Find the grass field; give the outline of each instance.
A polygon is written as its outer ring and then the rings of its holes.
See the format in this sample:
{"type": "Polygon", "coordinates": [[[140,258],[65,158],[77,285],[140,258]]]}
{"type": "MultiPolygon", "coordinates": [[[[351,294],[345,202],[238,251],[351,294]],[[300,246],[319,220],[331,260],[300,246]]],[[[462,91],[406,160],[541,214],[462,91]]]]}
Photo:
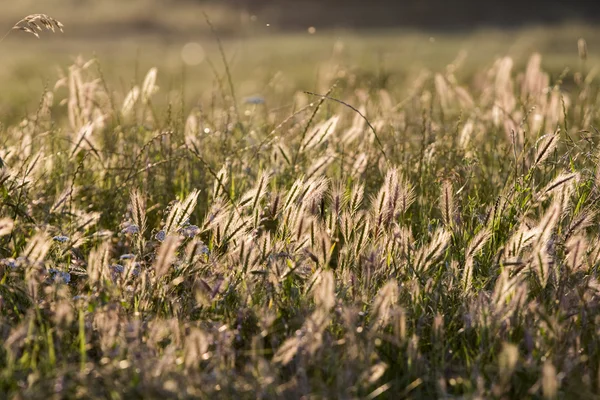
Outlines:
{"type": "Polygon", "coordinates": [[[450,34],[409,32],[257,34],[222,38],[223,53],[210,32],[191,38],[179,33],[168,40],[152,35],[129,35],[116,39],[69,38],[67,25],[65,34],[41,32],[41,41],[13,31],[0,45],[3,56],[0,141],[0,397],[17,399],[60,398],[391,398],[597,398],[600,394],[600,237],[598,207],[600,196],[600,108],[596,28],[575,26],[450,34]],[[182,58],[182,46],[198,42],[205,56],[197,66],[199,46],[182,58]]]}
{"type": "MultiPolygon", "coordinates": [[[[425,72],[444,72],[447,66],[459,60],[455,74],[462,83],[470,84],[478,72],[492,64],[498,57],[509,56],[515,61],[515,68],[522,71],[532,53],[538,52],[543,55],[543,68],[556,80],[568,66],[573,73],[580,69],[576,42],[581,37],[585,37],[591,50],[587,64],[589,68],[600,64],[600,57],[592,50],[600,47],[600,30],[594,27],[569,24],[558,27],[533,27],[506,31],[492,28],[460,33],[426,32],[396,30],[363,32],[337,31],[296,32],[284,33],[269,30],[263,21],[257,21],[261,26],[220,37],[240,102],[246,96],[262,95],[272,102],[273,108],[289,105],[295,92],[299,90],[326,90],[334,74],[355,76],[363,86],[382,87],[400,98],[408,94],[411,83],[425,72]]],[[[0,110],[7,120],[14,121],[35,110],[45,87],[53,88],[54,83],[79,54],[86,60],[95,58],[111,91],[124,95],[141,80],[150,68],[156,67],[162,90],[154,100],[162,106],[184,96],[186,103],[192,105],[200,99],[206,103],[219,88],[216,82],[224,77],[223,62],[215,40],[201,12],[192,13],[195,29],[189,21],[183,25],[182,31],[164,28],[167,34],[117,29],[112,33],[101,30],[105,20],[101,11],[91,21],[83,19],[90,26],[66,25],[64,35],[45,36],[42,41],[21,32],[15,32],[1,44],[4,55],[0,71],[0,110]],[[182,57],[183,46],[193,42],[199,49],[195,55],[201,62],[197,65],[186,64],[182,57]]],[[[228,22],[213,23],[219,34],[233,30],[228,22]]],[[[76,13],[67,20],[75,23],[81,16],[76,13]]],[[[19,8],[0,18],[4,22],[19,8]]],[[[19,20],[16,15],[10,21],[19,20]]],[[[132,4],[145,2],[136,0],[132,4]]]]}

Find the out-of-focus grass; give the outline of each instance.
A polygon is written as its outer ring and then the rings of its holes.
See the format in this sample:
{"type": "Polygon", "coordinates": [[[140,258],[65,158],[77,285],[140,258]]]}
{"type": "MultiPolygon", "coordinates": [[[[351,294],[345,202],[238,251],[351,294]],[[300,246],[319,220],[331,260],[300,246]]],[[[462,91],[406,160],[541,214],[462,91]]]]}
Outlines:
{"type": "MultiPolygon", "coordinates": [[[[406,82],[410,82],[425,69],[435,72],[442,71],[454,60],[461,60],[456,75],[469,82],[479,68],[491,64],[496,57],[508,55],[514,59],[517,67],[522,67],[531,53],[537,51],[544,55],[543,67],[557,78],[566,67],[576,70],[581,69],[576,46],[579,37],[586,38],[590,51],[587,68],[600,64],[600,58],[595,50],[600,49],[599,28],[571,25],[556,27],[538,27],[508,31],[494,29],[460,32],[373,31],[369,32],[328,31],[314,33],[278,33],[264,27],[264,21],[254,21],[263,26],[236,36],[223,33],[224,23],[215,24],[222,41],[240,96],[277,92],[289,96],[296,90],[315,90],[320,76],[330,67],[343,78],[354,75],[361,79],[370,79],[375,86],[391,84],[395,91],[404,91],[406,82]]],[[[67,23],[65,35],[46,37],[42,41],[15,31],[2,45],[3,61],[0,66],[0,111],[12,118],[18,117],[37,105],[32,99],[43,90],[44,84],[56,80],[58,67],[67,65],[78,53],[86,59],[97,55],[107,80],[120,86],[112,89],[126,92],[135,78],[152,67],[157,66],[163,82],[179,97],[184,82],[186,102],[197,101],[199,97],[208,96],[215,87],[215,73],[222,74],[224,69],[213,35],[208,31],[201,9],[196,9],[195,23],[205,28],[166,34],[127,31],[120,34],[98,34],[94,37],[79,34],[81,27],[74,28],[67,23]],[[204,61],[196,66],[186,66],[182,59],[182,47],[189,42],[199,43],[205,55],[204,61]]],[[[98,20],[88,29],[97,32],[103,20],[97,15],[98,20]]]]}

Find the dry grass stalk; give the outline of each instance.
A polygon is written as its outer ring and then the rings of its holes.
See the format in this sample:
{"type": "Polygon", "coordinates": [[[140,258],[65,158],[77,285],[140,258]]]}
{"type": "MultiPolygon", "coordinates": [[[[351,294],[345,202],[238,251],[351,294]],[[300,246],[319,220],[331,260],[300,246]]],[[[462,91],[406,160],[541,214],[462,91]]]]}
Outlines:
{"type": "Polygon", "coordinates": [[[130,211],[133,223],[138,227],[140,235],[143,235],[146,229],[146,201],[139,190],[133,189],[130,195],[130,200],[129,211],[130,211]]]}
{"type": "Polygon", "coordinates": [[[565,244],[566,249],[567,253],[567,265],[571,272],[577,272],[585,266],[586,258],[586,253],[589,247],[588,241],[586,237],[582,235],[577,235],[571,237],[565,244]]]}
{"type": "Polygon", "coordinates": [[[572,219],[568,227],[563,236],[564,240],[568,240],[572,236],[577,234],[583,231],[592,225],[596,216],[596,212],[592,210],[585,210],[581,212],[577,217],[572,219]]]}
{"type": "Polygon", "coordinates": [[[110,268],[111,248],[110,243],[105,242],[98,247],[90,252],[87,270],[88,276],[92,285],[94,285],[102,281],[110,279],[110,273],[109,266],[110,268]]]}
{"type": "Polygon", "coordinates": [[[584,61],[587,59],[588,53],[586,40],[582,38],[581,38],[579,39],[578,40],[578,51],[580,59],[584,61]]]}
{"type": "Polygon", "coordinates": [[[45,258],[52,244],[51,240],[46,233],[38,232],[29,240],[27,246],[20,255],[31,264],[38,264],[42,262],[45,258]]]}
{"type": "Polygon", "coordinates": [[[455,215],[454,214],[455,209],[454,200],[454,195],[452,186],[451,181],[445,180],[442,186],[442,190],[440,198],[440,209],[442,212],[442,220],[447,228],[451,228],[454,224],[455,215]]]}
{"type": "Polygon", "coordinates": [[[158,70],[155,68],[151,68],[148,72],[146,76],[142,85],[141,92],[140,91],[142,101],[145,105],[149,102],[152,95],[156,93],[160,89],[156,85],[157,76],[158,70]]]}
{"type": "Polygon", "coordinates": [[[140,97],[140,89],[138,86],[134,86],[128,93],[125,97],[121,110],[122,115],[127,116],[131,115],[137,102],[140,97]]]}
{"type": "Polygon", "coordinates": [[[0,237],[7,235],[8,235],[12,232],[14,225],[14,221],[10,218],[1,218],[0,221],[0,237]]]}
{"type": "Polygon", "coordinates": [[[49,31],[56,32],[56,30],[63,32],[64,25],[57,20],[47,15],[43,14],[32,14],[25,17],[19,21],[13,26],[12,30],[19,30],[33,35],[39,38],[39,32],[42,32],[44,28],[49,31]]]}
{"type": "Polygon", "coordinates": [[[158,250],[157,256],[153,266],[157,277],[159,279],[165,276],[168,272],[176,258],[176,252],[181,240],[180,236],[170,235],[165,238],[158,250]]]}
{"type": "Polygon", "coordinates": [[[325,271],[321,270],[315,277],[315,282],[312,290],[315,303],[316,306],[326,311],[331,310],[334,306],[336,301],[335,292],[335,277],[331,271],[325,271]]]}
{"type": "Polygon", "coordinates": [[[254,188],[250,190],[242,196],[238,206],[243,207],[248,207],[252,210],[255,210],[259,204],[260,201],[264,198],[267,193],[269,183],[270,179],[270,173],[262,171],[259,175],[257,182],[254,188]]]}
{"type": "Polygon", "coordinates": [[[468,246],[465,253],[465,266],[463,272],[462,282],[464,294],[470,293],[472,287],[473,275],[474,257],[477,253],[481,251],[491,236],[491,232],[487,229],[484,229],[476,234],[471,241],[468,246]]]}
{"type": "Polygon", "coordinates": [[[177,201],[172,207],[165,221],[163,229],[165,235],[167,236],[172,234],[182,228],[187,223],[189,223],[189,219],[197,203],[199,192],[198,190],[194,190],[181,202],[177,201]]]}
{"type": "Polygon", "coordinates": [[[542,375],[541,379],[542,383],[542,392],[545,399],[551,400],[556,398],[558,393],[559,382],[556,369],[550,360],[549,360],[544,363],[542,370],[542,375]]]}
{"type": "MultiPolygon", "coordinates": [[[[560,189],[565,188],[570,189],[574,183],[576,183],[579,179],[579,173],[576,172],[572,173],[563,173],[559,175],[551,182],[544,188],[540,191],[538,195],[538,199],[543,199],[552,194],[559,192],[560,189]]],[[[563,211],[563,209],[560,210],[563,211]]]]}
{"type": "Polygon", "coordinates": [[[351,176],[354,178],[359,178],[365,171],[367,167],[369,159],[366,153],[359,153],[356,157],[353,165],[352,168],[351,176]]]}
{"type": "Polygon", "coordinates": [[[517,346],[509,343],[505,343],[499,356],[498,363],[500,381],[494,389],[494,394],[499,397],[505,393],[509,387],[510,381],[516,368],[519,356],[519,351],[517,346]]]}
{"type": "Polygon", "coordinates": [[[431,240],[429,244],[419,249],[414,256],[415,262],[415,270],[421,274],[425,272],[434,265],[443,254],[450,242],[452,234],[448,231],[442,228],[438,228],[433,232],[431,240]]]}
{"type": "Polygon", "coordinates": [[[378,293],[373,302],[372,308],[374,317],[372,329],[377,330],[386,327],[394,314],[394,307],[397,301],[398,295],[398,284],[394,281],[390,281],[383,286],[378,293]]]}
{"type": "Polygon", "coordinates": [[[414,191],[411,184],[404,178],[397,168],[391,168],[386,175],[384,183],[378,193],[377,197],[372,200],[372,214],[374,227],[377,229],[389,226],[393,222],[401,215],[406,212],[415,199],[414,191]]]}
{"type": "Polygon", "coordinates": [[[560,137],[558,133],[543,135],[538,141],[537,149],[533,165],[537,166],[544,162],[556,148],[560,137]]]}

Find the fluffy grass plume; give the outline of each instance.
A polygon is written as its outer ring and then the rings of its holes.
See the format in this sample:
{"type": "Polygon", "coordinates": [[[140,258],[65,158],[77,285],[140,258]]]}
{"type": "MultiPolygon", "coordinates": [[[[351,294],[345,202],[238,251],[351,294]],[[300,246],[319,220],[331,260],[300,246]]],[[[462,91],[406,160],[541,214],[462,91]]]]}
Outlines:
{"type": "Polygon", "coordinates": [[[0,40],[1,42],[10,34],[11,30],[16,30],[31,34],[39,39],[40,37],[39,33],[45,30],[53,32],[53,33],[57,31],[63,32],[64,25],[59,21],[45,14],[31,14],[18,21],[0,40]]]}
{"type": "MultiPolygon", "coordinates": [[[[259,100],[240,105],[217,71],[214,91],[192,103],[180,101],[164,107],[156,100],[173,96],[160,91],[165,73],[154,67],[127,87],[105,80],[97,61],[76,60],[41,98],[38,109],[0,125],[0,398],[369,398],[595,398],[600,396],[598,323],[600,312],[600,247],[598,223],[600,121],[598,87],[585,41],[572,48],[578,75],[567,72],[559,79],[542,68],[542,55],[535,53],[525,66],[504,56],[471,76],[460,58],[439,73],[422,72],[419,79],[405,81],[344,65],[338,52],[316,77],[319,97],[291,84],[255,85],[266,89],[259,100]]],[[[17,28],[37,36],[41,29],[61,30],[61,23],[39,14],[20,21],[17,28]]],[[[226,78],[235,83],[234,68],[226,78]]]]}

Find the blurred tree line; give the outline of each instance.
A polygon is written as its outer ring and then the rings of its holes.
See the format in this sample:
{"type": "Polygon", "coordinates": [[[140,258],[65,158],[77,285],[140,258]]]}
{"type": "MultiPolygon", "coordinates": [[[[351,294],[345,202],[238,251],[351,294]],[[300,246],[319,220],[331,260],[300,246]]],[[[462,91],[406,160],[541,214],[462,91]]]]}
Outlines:
{"type": "Polygon", "coordinates": [[[281,28],[297,29],[308,26],[331,27],[337,26],[353,28],[394,27],[417,27],[447,29],[468,29],[481,26],[497,26],[508,27],[528,24],[551,23],[576,20],[594,23],[600,21],[600,0],[435,0],[220,0],[252,13],[271,20],[281,28]]]}

